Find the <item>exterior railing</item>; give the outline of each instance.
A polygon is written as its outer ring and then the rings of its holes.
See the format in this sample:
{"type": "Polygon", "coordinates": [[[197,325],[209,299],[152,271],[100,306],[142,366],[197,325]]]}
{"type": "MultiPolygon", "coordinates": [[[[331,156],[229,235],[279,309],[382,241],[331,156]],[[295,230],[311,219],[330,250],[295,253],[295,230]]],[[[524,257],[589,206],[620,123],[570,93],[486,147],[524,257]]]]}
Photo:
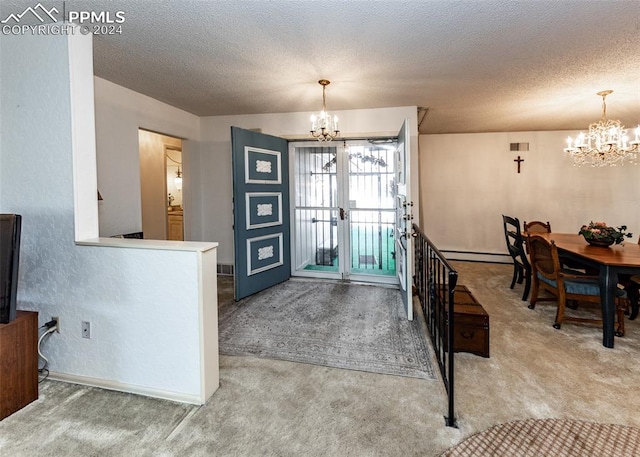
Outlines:
{"type": "Polygon", "coordinates": [[[445,418],[446,426],[457,427],[454,409],[454,357],[453,346],[454,324],[453,320],[454,310],[454,293],[458,277],[458,273],[450,264],[416,224],[412,226],[416,237],[414,245],[415,247],[414,284],[417,290],[427,328],[430,334],[447,394],[448,398],[448,414],[445,418]]]}

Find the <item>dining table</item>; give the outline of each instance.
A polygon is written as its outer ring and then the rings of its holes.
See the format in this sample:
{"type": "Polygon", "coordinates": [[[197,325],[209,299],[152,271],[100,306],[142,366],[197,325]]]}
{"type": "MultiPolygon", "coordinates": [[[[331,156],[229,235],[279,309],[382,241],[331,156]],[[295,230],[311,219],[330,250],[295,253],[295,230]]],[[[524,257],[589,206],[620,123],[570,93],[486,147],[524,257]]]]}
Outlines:
{"type": "Polygon", "coordinates": [[[632,242],[626,242],[606,247],[589,245],[582,235],[569,233],[535,233],[549,241],[553,240],[559,252],[564,257],[579,262],[587,267],[596,268],[599,272],[599,280],[603,322],[603,347],[614,348],[615,298],[615,293],[618,286],[618,274],[640,274],[640,244],[632,242]]]}

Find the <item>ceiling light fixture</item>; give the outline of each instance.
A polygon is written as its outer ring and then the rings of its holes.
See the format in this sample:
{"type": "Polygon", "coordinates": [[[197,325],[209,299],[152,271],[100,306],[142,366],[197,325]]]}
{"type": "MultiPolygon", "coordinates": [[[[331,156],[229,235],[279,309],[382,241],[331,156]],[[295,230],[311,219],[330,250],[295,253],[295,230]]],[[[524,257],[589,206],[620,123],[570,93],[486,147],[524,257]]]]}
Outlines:
{"type": "Polygon", "coordinates": [[[318,141],[330,141],[337,137],[340,132],[338,128],[338,120],[337,116],[330,116],[326,109],[326,86],[330,84],[330,80],[322,79],[317,82],[322,86],[323,95],[322,111],[317,115],[311,115],[311,136],[318,139],[318,141]]]}
{"type": "Polygon", "coordinates": [[[574,165],[583,165],[587,164],[595,167],[624,165],[625,160],[636,165],[640,142],[640,124],[635,130],[635,137],[632,142],[627,135],[627,130],[619,120],[610,120],[606,118],[606,105],[605,98],[614,91],[606,90],[596,93],[602,97],[602,115],[600,121],[589,125],[589,130],[587,134],[581,133],[574,139],[567,137],[567,147],[563,150],[573,158],[574,165]]]}
{"type": "Polygon", "coordinates": [[[183,180],[182,178],[182,174],[180,170],[180,168],[178,165],[178,169],[176,173],[176,177],[174,179],[174,183],[177,190],[180,191],[182,190],[182,184],[183,180]]]}
{"type": "Polygon", "coordinates": [[[182,173],[180,169],[182,162],[181,160],[175,160],[169,155],[169,151],[179,152],[181,159],[182,157],[182,150],[174,147],[166,146],[165,149],[165,156],[172,162],[178,165],[175,178],[174,179],[174,184],[177,190],[180,191],[182,190],[183,180],[182,173]]]}

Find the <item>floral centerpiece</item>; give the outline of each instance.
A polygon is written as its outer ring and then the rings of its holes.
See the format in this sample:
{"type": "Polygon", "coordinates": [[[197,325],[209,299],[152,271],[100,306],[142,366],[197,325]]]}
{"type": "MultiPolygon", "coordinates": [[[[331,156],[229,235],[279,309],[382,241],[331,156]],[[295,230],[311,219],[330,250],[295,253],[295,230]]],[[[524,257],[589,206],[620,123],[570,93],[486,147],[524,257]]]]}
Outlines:
{"type": "Polygon", "coordinates": [[[583,236],[588,243],[597,246],[609,246],[613,244],[619,244],[623,241],[625,237],[631,237],[632,233],[626,233],[627,227],[623,225],[616,228],[607,226],[606,222],[592,222],[587,225],[583,225],[578,233],[583,236]]]}

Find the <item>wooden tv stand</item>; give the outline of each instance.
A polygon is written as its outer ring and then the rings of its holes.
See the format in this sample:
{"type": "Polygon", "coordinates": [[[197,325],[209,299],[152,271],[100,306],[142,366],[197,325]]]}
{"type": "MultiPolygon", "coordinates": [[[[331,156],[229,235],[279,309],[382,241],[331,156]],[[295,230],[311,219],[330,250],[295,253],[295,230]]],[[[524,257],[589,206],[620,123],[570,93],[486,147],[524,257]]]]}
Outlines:
{"type": "Polygon", "coordinates": [[[37,350],[38,328],[38,312],[17,311],[17,316],[15,320],[7,324],[0,324],[0,421],[38,398],[38,354],[37,350]]]}

